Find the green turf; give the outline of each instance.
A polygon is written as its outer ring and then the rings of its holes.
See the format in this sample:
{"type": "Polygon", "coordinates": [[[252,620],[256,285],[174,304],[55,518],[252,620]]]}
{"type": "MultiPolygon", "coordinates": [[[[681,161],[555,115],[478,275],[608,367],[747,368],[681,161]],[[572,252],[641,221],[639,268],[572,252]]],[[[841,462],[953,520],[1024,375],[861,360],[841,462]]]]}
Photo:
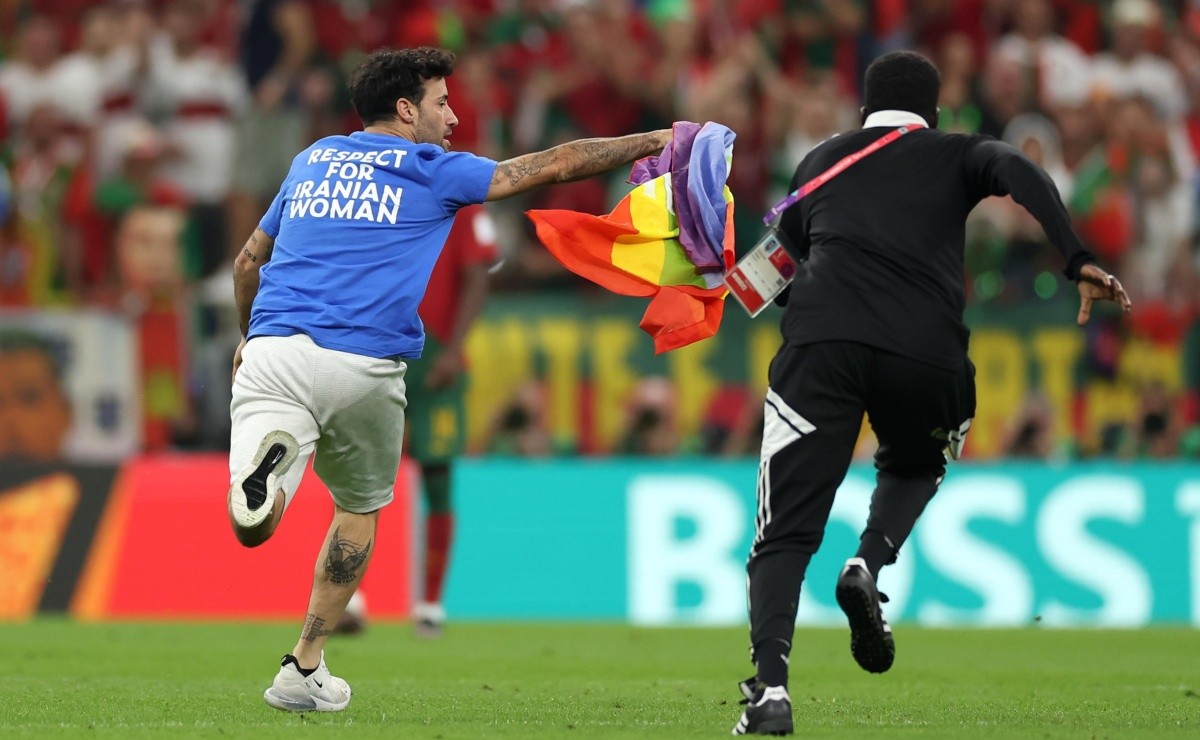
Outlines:
{"type": "MultiPolygon", "coordinates": [[[[355,700],[342,714],[291,715],[268,708],[260,699],[280,656],[293,642],[295,626],[275,624],[132,624],[82,625],[60,620],[41,620],[0,629],[0,737],[43,737],[48,735],[254,737],[326,736],[463,738],[474,737],[716,737],[726,735],[740,712],[735,682],[749,674],[743,630],[651,629],[588,625],[453,625],[440,641],[416,641],[403,625],[375,625],[362,637],[334,639],[326,653],[333,669],[352,683],[355,700]]],[[[1181,629],[1134,631],[949,631],[899,627],[897,665],[885,676],[866,675],[852,663],[844,630],[800,630],[793,658],[792,691],[799,734],[820,737],[1200,737],[1200,632],[1181,629]]]]}

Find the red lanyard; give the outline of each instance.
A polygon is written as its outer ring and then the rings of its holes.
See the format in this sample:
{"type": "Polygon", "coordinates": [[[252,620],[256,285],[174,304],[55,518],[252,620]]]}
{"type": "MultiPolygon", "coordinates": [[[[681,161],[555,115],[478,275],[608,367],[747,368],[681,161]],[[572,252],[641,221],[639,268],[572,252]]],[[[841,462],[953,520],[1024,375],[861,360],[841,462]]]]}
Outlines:
{"type": "Polygon", "coordinates": [[[862,149],[843,158],[824,172],[807,182],[787,196],[767,212],[763,219],[764,224],[768,225],[784,211],[826,183],[863,158],[879,150],[913,130],[926,128],[926,124],[907,124],[886,134],[862,149]]]}

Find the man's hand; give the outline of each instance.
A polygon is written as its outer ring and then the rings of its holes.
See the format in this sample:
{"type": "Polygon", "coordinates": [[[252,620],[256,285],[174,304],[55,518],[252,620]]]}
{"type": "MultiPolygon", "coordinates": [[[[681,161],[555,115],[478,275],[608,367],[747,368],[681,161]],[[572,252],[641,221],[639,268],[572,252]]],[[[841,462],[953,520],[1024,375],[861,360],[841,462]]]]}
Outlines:
{"type": "Polygon", "coordinates": [[[1117,278],[1113,275],[1106,272],[1096,265],[1090,263],[1084,265],[1080,270],[1079,280],[1077,284],[1080,297],[1080,308],[1077,319],[1078,325],[1083,326],[1089,321],[1093,301],[1106,300],[1118,303],[1124,312],[1130,312],[1132,306],[1131,301],[1117,278]]]}
{"type": "Polygon", "coordinates": [[[430,390],[440,390],[450,387],[464,371],[464,362],[460,352],[449,350],[444,350],[434,359],[425,381],[426,388],[430,390]]]}
{"type": "Polygon", "coordinates": [[[246,337],[243,336],[238,346],[235,351],[232,364],[231,381],[236,378],[236,374],[242,362],[242,353],[247,341],[246,337]]]}

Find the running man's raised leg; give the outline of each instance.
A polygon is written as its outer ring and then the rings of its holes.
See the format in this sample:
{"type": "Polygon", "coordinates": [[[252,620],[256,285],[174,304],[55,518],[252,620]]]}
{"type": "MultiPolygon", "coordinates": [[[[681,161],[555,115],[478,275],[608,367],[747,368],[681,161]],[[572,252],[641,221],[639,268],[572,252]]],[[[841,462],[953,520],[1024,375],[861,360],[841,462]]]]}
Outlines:
{"type": "MultiPolygon", "coordinates": [[[[299,454],[299,444],[291,434],[276,429],[264,436],[254,456],[232,480],[227,499],[227,506],[231,524],[240,543],[248,547],[254,547],[263,543],[273,534],[283,516],[289,498],[298,486],[300,475],[289,476],[299,454]]],[[[303,462],[296,472],[303,474],[303,462]]]]}
{"type": "Polygon", "coordinates": [[[319,434],[318,425],[311,411],[302,401],[312,394],[308,359],[302,355],[303,345],[291,337],[259,337],[248,342],[243,350],[243,361],[235,376],[231,406],[230,483],[227,497],[227,509],[234,532],[241,544],[252,547],[262,544],[273,534],[301,480],[319,434]]]}

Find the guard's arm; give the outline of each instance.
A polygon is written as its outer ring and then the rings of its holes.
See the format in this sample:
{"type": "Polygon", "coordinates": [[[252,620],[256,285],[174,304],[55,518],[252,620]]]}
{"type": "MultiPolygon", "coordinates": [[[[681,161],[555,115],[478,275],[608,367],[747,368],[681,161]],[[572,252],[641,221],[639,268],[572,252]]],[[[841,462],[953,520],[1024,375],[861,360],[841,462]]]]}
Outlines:
{"type": "Polygon", "coordinates": [[[1113,301],[1125,312],[1131,311],[1132,302],[1118,279],[1098,266],[1092,253],[1086,249],[1071,225],[1070,217],[1053,182],[1045,172],[1014,147],[994,140],[982,139],[969,150],[965,161],[970,175],[984,188],[983,192],[993,195],[1009,195],[1039,221],[1048,238],[1060,251],[1066,260],[1065,275],[1076,282],[1080,298],[1080,309],[1076,322],[1082,326],[1089,321],[1092,306],[1095,301],[1113,301]]]}
{"type": "Polygon", "coordinates": [[[671,129],[619,137],[584,139],[561,144],[550,149],[520,156],[500,162],[497,166],[487,193],[487,201],[501,200],[549,184],[571,182],[606,172],[662,150],[671,141],[671,129]]]}
{"type": "Polygon", "coordinates": [[[1072,227],[1069,214],[1052,180],[1042,169],[1013,146],[995,140],[980,138],[967,152],[965,163],[970,177],[975,180],[987,195],[1009,195],[1038,221],[1052,244],[1058,248],[1066,260],[1065,276],[1078,282],[1082,266],[1096,261],[1091,252],[1086,249],[1072,227]]]}

